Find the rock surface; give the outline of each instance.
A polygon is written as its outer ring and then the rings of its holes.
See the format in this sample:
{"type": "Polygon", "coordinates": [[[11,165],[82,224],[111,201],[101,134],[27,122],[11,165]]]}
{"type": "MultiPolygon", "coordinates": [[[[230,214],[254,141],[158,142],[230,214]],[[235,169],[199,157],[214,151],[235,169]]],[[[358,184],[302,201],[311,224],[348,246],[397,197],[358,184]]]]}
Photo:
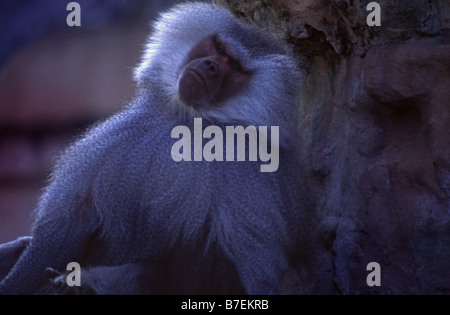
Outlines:
{"type": "Polygon", "coordinates": [[[304,182],[314,191],[315,208],[311,210],[318,216],[317,237],[311,239],[317,253],[314,264],[296,285],[294,292],[304,293],[379,294],[431,294],[450,293],[450,34],[450,2],[445,0],[435,1],[418,0],[410,1],[378,1],[381,7],[381,26],[369,27],[366,22],[368,1],[332,0],[264,0],[258,1],[214,0],[228,7],[239,16],[279,34],[288,40],[305,63],[306,82],[302,88],[300,104],[302,122],[300,128],[308,175],[304,182]],[[381,286],[368,287],[366,279],[371,270],[366,270],[368,262],[379,262],[381,269],[381,286]]]}

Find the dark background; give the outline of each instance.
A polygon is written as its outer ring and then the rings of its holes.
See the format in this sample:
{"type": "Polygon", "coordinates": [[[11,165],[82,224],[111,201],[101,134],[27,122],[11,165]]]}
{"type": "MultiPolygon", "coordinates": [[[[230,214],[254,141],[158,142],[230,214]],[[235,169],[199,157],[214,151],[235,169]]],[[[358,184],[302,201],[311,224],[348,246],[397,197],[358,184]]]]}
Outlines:
{"type": "Polygon", "coordinates": [[[157,17],[159,12],[173,5],[177,1],[147,0],[77,0],[81,7],[81,27],[69,27],[66,23],[67,14],[66,5],[72,1],[37,0],[1,0],[0,5],[0,243],[28,234],[32,219],[30,215],[46,182],[56,158],[69,143],[94,122],[109,116],[121,109],[134,95],[135,87],[132,78],[133,68],[138,62],[147,37],[151,30],[151,21],[157,17]]]}

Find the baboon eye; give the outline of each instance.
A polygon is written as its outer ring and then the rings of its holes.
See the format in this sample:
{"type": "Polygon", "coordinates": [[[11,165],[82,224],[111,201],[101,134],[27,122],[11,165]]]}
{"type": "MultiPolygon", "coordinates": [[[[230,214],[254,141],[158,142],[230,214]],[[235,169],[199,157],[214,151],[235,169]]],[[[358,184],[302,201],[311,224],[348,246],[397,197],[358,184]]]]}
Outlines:
{"type": "Polygon", "coordinates": [[[243,70],[241,66],[240,62],[232,58],[229,58],[229,63],[232,68],[238,71],[241,71],[242,73],[243,70]]]}
{"type": "Polygon", "coordinates": [[[219,55],[225,56],[227,55],[226,48],[224,45],[219,42],[217,42],[216,45],[216,50],[219,55]]]}
{"type": "Polygon", "coordinates": [[[213,37],[213,40],[216,52],[220,55],[225,56],[227,56],[227,49],[225,44],[219,40],[217,35],[213,37]]]}
{"type": "Polygon", "coordinates": [[[231,67],[236,70],[241,71],[242,71],[242,68],[240,62],[231,56],[227,50],[227,48],[225,44],[224,44],[219,40],[215,37],[214,40],[215,48],[217,53],[222,56],[227,57],[228,57],[228,62],[231,67]]]}

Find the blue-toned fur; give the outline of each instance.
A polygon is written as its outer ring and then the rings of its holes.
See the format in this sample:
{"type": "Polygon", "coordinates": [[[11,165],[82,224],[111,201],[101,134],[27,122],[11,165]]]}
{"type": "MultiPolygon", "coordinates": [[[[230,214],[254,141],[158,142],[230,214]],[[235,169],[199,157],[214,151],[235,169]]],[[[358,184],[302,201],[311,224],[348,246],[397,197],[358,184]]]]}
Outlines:
{"type": "Polygon", "coordinates": [[[69,262],[78,261],[83,267],[121,265],[150,260],[149,269],[161,271],[166,276],[145,286],[150,293],[152,286],[168,293],[237,292],[243,287],[246,293],[258,294],[279,293],[283,276],[289,268],[289,253],[293,248],[298,214],[303,211],[301,175],[295,143],[297,136],[296,90],[300,83],[300,74],[284,46],[259,31],[238,23],[226,10],[205,4],[183,4],[162,15],[155,25],[155,32],[135,76],[139,84],[139,91],[134,101],[125,110],[92,128],[63,154],[39,203],[31,241],[18,261],[0,284],[0,294],[32,294],[47,282],[44,270],[48,267],[63,271],[69,262]],[[260,162],[173,162],[170,149],[177,139],[171,139],[171,130],[178,125],[193,127],[193,117],[204,117],[204,125],[233,125],[280,126],[280,159],[278,172],[260,173],[260,162]],[[203,109],[193,113],[177,98],[177,80],[182,62],[191,48],[204,37],[216,33],[227,41],[253,72],[249,86],[241,93],[208,111],[203,109]],[[203,260],[210,269],[208,280],[196,273],[203,260]],[[202,279],[201,290],[195,290],[193,279],[202,279]],[[182,284],[184,265],[188,274],[182,284]],[[221,261],[228,262],[221,270],[221,261]],[[171,279],[173,273],[179,280],[171,279]]]}

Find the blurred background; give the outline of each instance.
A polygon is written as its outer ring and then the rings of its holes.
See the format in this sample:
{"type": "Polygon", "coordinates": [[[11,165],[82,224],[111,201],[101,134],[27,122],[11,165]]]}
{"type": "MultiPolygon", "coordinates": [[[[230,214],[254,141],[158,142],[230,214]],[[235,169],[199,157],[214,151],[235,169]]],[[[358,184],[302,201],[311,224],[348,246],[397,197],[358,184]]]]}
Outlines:
{"type": "Polygon", "coordinates": [[[69,27],[66,22],[68,1],[40,0],[0,0],[0,243],[28,234],[32,220],[31,213],[46,182],[56,158],[69,143],[94,122],[109,116],[121,109],[134,95],[135,87],[132,77],[133,68],[139,60],[146,38],[151,30],[151,23],[161,11],[173,5],[177,1],[159,0],[77,0],[81,7],[81,27],[69,27]]]}

